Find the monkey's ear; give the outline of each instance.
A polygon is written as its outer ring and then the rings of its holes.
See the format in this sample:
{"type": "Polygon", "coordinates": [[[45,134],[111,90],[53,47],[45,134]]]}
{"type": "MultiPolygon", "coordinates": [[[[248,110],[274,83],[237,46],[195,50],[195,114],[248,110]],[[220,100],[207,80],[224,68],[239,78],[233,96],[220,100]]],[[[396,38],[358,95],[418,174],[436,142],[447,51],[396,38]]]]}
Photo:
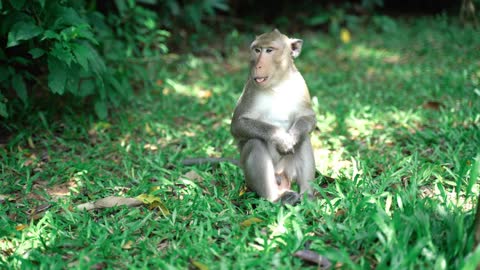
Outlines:
{"type": "Polygon", "coordinates": [[[299,39],[290,39],[290,44],[292,52],[291,53],[292,57],[295,58],[299,56],[302,48],[303,40],[299,39]]]}

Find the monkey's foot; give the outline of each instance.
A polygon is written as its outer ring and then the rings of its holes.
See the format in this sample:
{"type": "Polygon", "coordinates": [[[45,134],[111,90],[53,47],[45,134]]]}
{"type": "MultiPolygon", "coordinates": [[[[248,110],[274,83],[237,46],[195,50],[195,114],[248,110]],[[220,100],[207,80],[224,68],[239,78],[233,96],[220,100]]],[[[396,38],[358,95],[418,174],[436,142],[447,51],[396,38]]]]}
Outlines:
{"type": "Polygon", "coordinates": [[[284,205],[288,204],[293,206],[299,203],[301,199],[301,197],[299,193],[292,191],[287,191],[283,193],[280,198],[280,202],[284,205]]]}

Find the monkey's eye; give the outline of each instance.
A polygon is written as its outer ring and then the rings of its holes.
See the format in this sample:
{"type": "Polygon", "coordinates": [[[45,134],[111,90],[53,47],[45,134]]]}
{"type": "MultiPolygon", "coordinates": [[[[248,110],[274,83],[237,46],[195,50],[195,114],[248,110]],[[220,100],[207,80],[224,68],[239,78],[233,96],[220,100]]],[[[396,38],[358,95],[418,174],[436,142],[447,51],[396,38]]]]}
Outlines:
{"type": "Polygon", "coordinates": [[[269,53],[273,52],[273,49],[272,48],[268,48],[267,47],[266,52],[269,53]]]}
{"type": "Polygon", "coordinates": [[[256,53],[260,53],[261,51],[261,49],[259,48],[254,48],[254,50],[256,53]]]}

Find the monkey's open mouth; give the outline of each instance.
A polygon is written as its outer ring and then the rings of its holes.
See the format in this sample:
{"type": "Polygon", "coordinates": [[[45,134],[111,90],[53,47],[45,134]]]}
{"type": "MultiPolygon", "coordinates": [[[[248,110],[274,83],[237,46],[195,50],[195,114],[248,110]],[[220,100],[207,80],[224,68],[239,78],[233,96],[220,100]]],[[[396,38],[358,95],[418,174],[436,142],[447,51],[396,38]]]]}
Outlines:
{"type": "Polygon", "coordinates": [[[262,83],[266,81],[268,77],[256,77],[254,78],[255,82],[260,83],[262,83]]]}

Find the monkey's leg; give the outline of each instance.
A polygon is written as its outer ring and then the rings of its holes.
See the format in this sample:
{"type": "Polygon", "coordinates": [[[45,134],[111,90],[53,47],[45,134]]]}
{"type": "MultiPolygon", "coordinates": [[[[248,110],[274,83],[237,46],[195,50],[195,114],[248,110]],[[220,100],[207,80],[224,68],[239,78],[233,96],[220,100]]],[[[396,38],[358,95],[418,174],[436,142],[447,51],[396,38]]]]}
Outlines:
{"type": "Polygon", "coordinates": [[[277,160],[274,156],[275,171],[276,171],[275,175],[277,182],[280,197],[279,200],[282,204],[286,204],[295,205],[300,202],[301,197],[300,194],[292,190],[291,189],[291,180],[296,176],[290,173],[294,172],[292,164],[293,156],[289,155],[286,157],[279,157],[277,160]]]}
{"type": "Polygon", "coordinates": [[[271,155],[265,142],[257,139],[250,139],[243,145],[241,153],[241,162],[244,173],[247,186],[260,196],[265,198],[272,202],[278,199],[279,195],[279,189],[275,175],[275,173],[271,155]]]}
{"type": "Polygon", "coordinates": [[[294,160],[296,175],[296,180],[300,190],[300,194],[306,193],[310,196],[314,195],[313,194],[311,183],[315,176],[315,163],[313,151],[310,140],[308,135],[303,142],[299,146],[299,148],[294,155],[294,160]]]}

